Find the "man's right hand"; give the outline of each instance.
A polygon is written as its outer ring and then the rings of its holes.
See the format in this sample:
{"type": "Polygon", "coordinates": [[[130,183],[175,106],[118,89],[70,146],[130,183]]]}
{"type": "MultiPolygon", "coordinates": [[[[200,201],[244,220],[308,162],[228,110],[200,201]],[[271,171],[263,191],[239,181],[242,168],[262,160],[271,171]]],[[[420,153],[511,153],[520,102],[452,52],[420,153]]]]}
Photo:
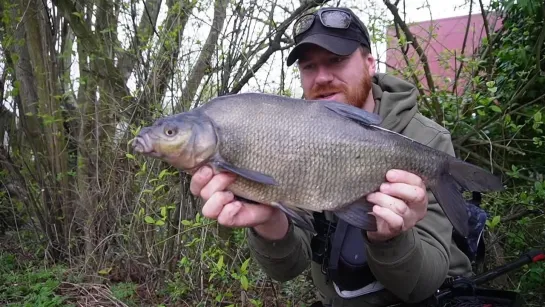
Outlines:
{"type": "Polygon", "coordinates": [[[228,173],[222,173],[214,175],[210,167],[205,166],[199,169],[192,177],[190,185],[190,189],[191,193],[202,198],[205,202],[202,211],[203,216],[211,219],[215,219],[222,225],[229,227],[253,227],[257,233],[265,239],[274,240],[278,240],[284,237],[288,230],[288,221],[286,215],[279,209],[266,205],[250,204],[235,200],[232,192],[225,190],[229,185],[235,181],[236,175],[228,173]]]}

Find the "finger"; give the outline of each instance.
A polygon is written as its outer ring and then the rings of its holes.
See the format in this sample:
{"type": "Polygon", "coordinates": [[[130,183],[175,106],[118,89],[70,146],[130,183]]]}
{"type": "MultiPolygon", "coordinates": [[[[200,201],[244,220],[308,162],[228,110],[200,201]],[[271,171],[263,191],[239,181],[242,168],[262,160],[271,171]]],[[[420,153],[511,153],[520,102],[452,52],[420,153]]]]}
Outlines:
{"type": "Polygon", "coordinates": [[[425,189],[421,187],[404,183],[383,183],[380,188],[380,192],[403,200],[409,204],[420,204],[427,203],[427,194],[425,189]]]}
{"type": "Polygon", "coordinates": [[[396,183],[405,183],[411,185],[419,186],[420,187],[425,188],[424,182],[423,181],[420,177],[415,174],[406,171],[395,169],[391,170],[386,173],[386,178],[389,182],[396,183]]]}
{"type": "Polygon", "coordinates": [[[372,193],[367,196],[367,200],[372,203],[379,206],[390,210],[401,216],[405,215],[409,209],[406,203],[402,200],[381,192],[375,192],[377,193],[372,193]]]}
{"type": "Polygon", "coordinates": [[[200,195],[204,200],[208,200],[215,192],[224,190],[234,181],[236,177],[232,174],[228,173],[221,173],[214,176],[210,180],[200,191],[200,195]]]}
{"type": "Polygon", "coordinates": [[[237,218],[237,214],[241,211],[242,207],[242,203],[239,201],[234,201],[236,202],[232,202],[225,205],[219,214],[217,218],[218,223],[225,226],[230,227],[234,227],[241,226],[242,223],[237,218]]]}
{"type": "Polygon", "coordinates": [[[250,204],[238,201],[234,201],[225,205],[217,218],[218,223],[230,227],[253,227],[262,224],[271,218],[277,209],[267,205],[261,204],[250,204]]]}
{"type": "Polygon", "coordinates": [[[211,195],[209,200],[205,203],[201,211],[204,216],[211,219],[217,219],[219,215],[223,209],[225,205],[233,201],[234,197],[233,193],[226,191],[219,191],[211,195]]]}
{"type": "Polygon", "coordinates": [[[192,177],[190,183],[190,191],[193,195],[198,196],[200,195],[202,189],[211,179],[213,175],[212,169],[210,167],[204,166],[199,169],[192,177]]]}
{"type": "Polygon", "coordinates": [[[390,231],[396,233],[394,232],[399,232],[403,230],[404,224],[404,219],[400,216],[389,209],[378,206],[374,206],[376,207],[373,207],[373,212],[376,217],[382,219],[387,225],[390,231]]]}

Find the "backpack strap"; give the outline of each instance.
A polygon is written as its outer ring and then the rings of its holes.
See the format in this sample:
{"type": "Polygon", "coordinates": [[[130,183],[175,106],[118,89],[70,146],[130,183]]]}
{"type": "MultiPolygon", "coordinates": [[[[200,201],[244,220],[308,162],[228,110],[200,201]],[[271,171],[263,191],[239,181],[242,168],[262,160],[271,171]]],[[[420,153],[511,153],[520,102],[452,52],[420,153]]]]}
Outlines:
{"type": "Polygon", "coordinates": [[[331,247],[328,266],[328,272],[330,277],[333,281],[337,281],[340,279],[338,270],[339,268],[339,260],[341,255],[341,251],[347,231],[349,225],[343,220],[339,220],[337,223],[336,229],[331,243],[331,247]]]}
{"type": "MultiPolygon", "coordinates": [[[[341,292],[345,291],[354,292],[365,288],[377,280],[368,266],[366,252],[366,244],[361,229],[353,226],[340,218],[337,223],[336,230],[332,238],[330,254],[328,266],[328,271],[330,278],[341,292]]],[[[379,290],[381,289],[374,286],[362,293],[363,294],[379,290]]]]}

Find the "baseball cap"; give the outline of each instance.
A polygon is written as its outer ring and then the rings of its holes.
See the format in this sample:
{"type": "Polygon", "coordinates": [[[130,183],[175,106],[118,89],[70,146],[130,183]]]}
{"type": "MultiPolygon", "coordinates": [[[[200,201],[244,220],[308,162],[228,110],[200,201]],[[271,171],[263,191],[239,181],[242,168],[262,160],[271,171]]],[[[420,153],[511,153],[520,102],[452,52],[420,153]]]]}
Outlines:
{"type": "Polygon", "coordinates": [[[310,14],[305,14],[297,20],[294,26],[294,38],[296,45],[289,54],[287,60],[287,65],[290,66],[299,58],[299,53],[303,45],[308,44],[315,44],[333,53],[340,55],[348,55],[355,51],[358,46],[362,45],[370,48],[370,40],[368,30],[360,19],[349,8],[321,8],[317,12],[310,14]],[[308,28],[297,35],[298,30],[308,28]]]}

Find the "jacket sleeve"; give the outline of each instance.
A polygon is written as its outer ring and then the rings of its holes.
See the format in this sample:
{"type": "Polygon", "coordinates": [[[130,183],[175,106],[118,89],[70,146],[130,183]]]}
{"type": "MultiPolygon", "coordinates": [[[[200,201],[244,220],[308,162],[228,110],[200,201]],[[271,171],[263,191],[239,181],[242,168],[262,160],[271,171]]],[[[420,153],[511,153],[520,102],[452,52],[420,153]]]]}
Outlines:
{"type": "Polygon", "coordinates": [[[311,237],[310,233],[298,227],[294,227],[290,220],[288,232],[285,237],[279,240],[272,241],[263,238],[257,234],[253,228],[247,229],[248,239],[248,244],[252,257],[261,267],[265,273],[273,279],[282,282],[290,280],[296,277],[300,274],[309,266],[312,254],[310,245],[311,237]]]}
{"type": "MultiPolygon", "coordinates": [[[[391,292],[401,299],[407,302],[418,302],[430,296],[444,281],[448,274],[450,258],[450,249],[452,238],[452,225],[428,188],[428,207],[426,216],[411,229],[397,237],[386,242],[371,243],[364,234],[368,247],[367,252],[370,269],[379,281],[391,292]]],[[[454,155],[454,151],[449,133],[439,132],[430,146],[454,155]]]]}

